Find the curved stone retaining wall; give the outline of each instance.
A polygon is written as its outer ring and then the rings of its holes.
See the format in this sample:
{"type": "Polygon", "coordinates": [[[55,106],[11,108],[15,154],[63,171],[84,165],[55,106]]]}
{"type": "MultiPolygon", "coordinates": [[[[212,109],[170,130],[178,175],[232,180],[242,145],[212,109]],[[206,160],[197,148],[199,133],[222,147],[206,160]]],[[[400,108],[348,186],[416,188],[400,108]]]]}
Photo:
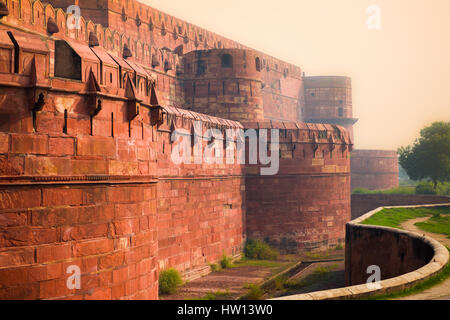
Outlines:
{"type": "MultiPolygon", "coordinates": [[[[346,227],[346,283],[354,284],[346,287],[277,298],[281,300],[310,300],[366,298],[372,296],[394,292],[406,289],[433,276],[441,271],[449,261],[449,252],[444,246],[434,239],[408,231],[387,227],[359,224],[369,217],[387,207],[380,207],[348,223],[346,227]],[[366,280],[370,275],[366,272],[368,265],[379,265],[381,272],[381,279],[377,288],[366,284],[366,280]]],[[[431,205],[409,206],[402,207],[426,207],[439,206],[436,204],[431,205]]]]}
{"type": "Polygon", "coordinates": [[[370,211],[383,206],[394,206],[417,205],[431,204],[446,203],[450,203],[450,196],[428,195],[421,195],[415,194],[411,195],[399,194],[351,194],[351,221],[370,211]]]}

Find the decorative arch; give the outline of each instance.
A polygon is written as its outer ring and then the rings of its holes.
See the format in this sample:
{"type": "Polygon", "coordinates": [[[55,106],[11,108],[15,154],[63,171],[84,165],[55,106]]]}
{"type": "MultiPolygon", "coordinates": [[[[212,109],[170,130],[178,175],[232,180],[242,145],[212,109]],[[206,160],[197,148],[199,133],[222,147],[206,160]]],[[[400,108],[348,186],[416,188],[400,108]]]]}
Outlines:
{"type": "Polygon", "coordinates": [[[86,23],[85,19],[81,16],[79,19],[79,28],[77,31],[77,39],[79,40],[86,41],[87,37],[86,32],[86,23]]]}
{"type": "Polygon", "coordinates": [[[102,26],[100,24],[96,24],[94,28],[94,31],[97,36],[97,37],[99,41],[100,46],[106,48],[106,43],[104,34],[104,30],[102,26]]]}
{"type": "Polygon", "coordinates": [[[45,20],[44,21],[44,27],[46,27],[47,22],[50,17],[56,20],[55,11],[52,5],[50,4],[46,4],[44,7],[45,20]]]}
{"type": "Polygon", "coordinates": [[[56,22],[60,30],[61,34],[67,35],[68,33],[67,27],[66,26],[67,22],[66,19],[66,15],[64,11],[60,8],[57,8],[56,11],[56,22]]]}
{"type": "Polygon", "coordinates": [[[88,20],[86,24],[86,32],[88,36],[90,32],[94,32],[95,34],[95,27],[94,23],[90,20],[88,20]]]}
{"type": "Polygon", "coordinates": [[[40,28],[45,28],[45,16],[43,4],[38,0],[32,3],[32,14],[33,18],[32,20],[32,24],[40,28]]]}
{"type": "Polygon", "coordinates": [[[9,13],[9,17],[13,17],[19,20],[21,17],[22,12],[21,9],[21,1],[23,0],[9,0],[11,5],[10,4],[9,13]]]}
{"type": "Polygon", "coordinates": [[[31,4],[30,0],[21,0],[20,5],[21,14],[20,15],[22,20],[27,24],[32,24],[33,22],[32,4],[31,4]]]}
{"type": "Polygon", "coordinates": [[[138,41],[136,41],[135,48],[135,58],[141,61],[143,61],[144,57],[143,48],[142,44],[138,41]]]}
{"type": "Polygon", "coordinates": [[[116,31],[112,31],[113,33],[113,45],[112,50],[117,53],[120,53],[120,50],[122,46],[122,43],[121,38],[118,32],[116,31]]]}
{"type": "Polygon", "coordinates": [[[104,48],[107,50],[111,50],[113,49],[113,45],[114,39],[110,29],[109,28],[105,28],[103,34],[104,32],[104,48]]]}

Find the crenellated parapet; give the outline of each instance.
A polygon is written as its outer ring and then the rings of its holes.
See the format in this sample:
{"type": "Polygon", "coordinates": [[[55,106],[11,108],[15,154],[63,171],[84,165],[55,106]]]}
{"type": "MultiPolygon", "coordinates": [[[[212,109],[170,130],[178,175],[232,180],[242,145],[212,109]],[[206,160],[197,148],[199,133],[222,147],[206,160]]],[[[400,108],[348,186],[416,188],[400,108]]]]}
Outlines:
{"type": "MultiPolygon", "coordinates": [[[[144,41],[137,39],[133,39],[118,30],[108,28],[85,19],[82,15],[77,19],[74,14],[65,12],[62,8],[55,8],[50,4],[43,4],[38,0],[33,2],[25,1],[8,2],[9,14],[1,19],[4,28],[10,27],[20,29],[32,38],[41,38],[45,43],[50,59],[55,62],[54,41],[63,40],[69,43],[75,43],[85,46],[96,46],[98,50],[102,49],[108,53],[120,58],[123,57],[124,50],[128,50],[131,54],[127,61],[140,65],[154,80],[158,80],[157,86],[161,93],[161,99],[175,103],[182,104],[182,94],[172,93],[171,96],[165,93],[170,86],[169,82],[178,83],[177,87],[181,87],[180,81],[177,77],[177,71],[181,70],[182,64],[180,55],[160,47],[153,46],[144,41]],[[49,21],[53,27],[49,30],[49,21]],[[14,10],[12,7],[14,2],[14,10]]],[[[53,64],[49,64],[49,76],[54,76],[53,64]]]]}
{"type": "MultiPolygon", "coordinates": [[[[249,49],[241,44],[181,20],[135,1],[77,1],[82,15],[77,20],[68,8],[76,2],[70,0],[52,1],[53,6],[36,1],[25,0],[15,3],[14,10],[10,9],[11,14],[3,18],[5,22],[17,26],[22,26],[43,34],[47,34],[47,19],[52,18],[59,31],[51,34],[57,38],[68,38],[87,43],[92,35],[96,35],[99,45],[118,56],[122,55],[125,44],[135,60],[151,69],[157,76],[157,89],[161,91],[160,99],[175,106],[183,106],[183,54],[191,51],[230,48],[249,49]]],[[[266,102],[266,120],[301,120],[301,109],[304,105],[302,77],[302,70],[298,67],[275,58],[261,52],[256,52],[259,58],[263,85],[263,98],[266,102]]],[[[8,6],[12,9],[12,2],[8,1],[8,6]]]]}
{"type": "Polygon", "coordinates": [[[246,223],[247,237],[264,240],[279,248],[283,252],[289,253],[329,248],[343,242],[345,237],[344,226],[350,218],[350,155],[352,144],[348,131],[338,125],[280,122],[271,121],[247,125],[258,130],[267,129],[272,130],[279,129],[279,172],[274,175],[260,175],[262,165],[246,165],[246,223]]]}

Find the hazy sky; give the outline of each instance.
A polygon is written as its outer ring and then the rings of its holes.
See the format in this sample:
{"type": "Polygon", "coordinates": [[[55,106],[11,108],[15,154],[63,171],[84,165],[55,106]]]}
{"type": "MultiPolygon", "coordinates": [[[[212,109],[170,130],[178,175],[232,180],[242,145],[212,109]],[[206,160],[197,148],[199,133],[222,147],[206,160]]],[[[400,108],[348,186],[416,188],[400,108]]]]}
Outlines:
{"type": "Polygon", "coordinates": [[[343,75],[352,77],[353,93],[353,116],[360,119],[355,126],[355,148],[395,149],[400,146],[412,143],[422,127],[438,120],[450,121],[450,0],[270,0],[139,0],[167,13],[301,67],[309,75],[343,75]],[[381,10],[381,30],[370,30],[366,24],[368,17],[366,10],[371,5],[377,5],[381,10]]]}

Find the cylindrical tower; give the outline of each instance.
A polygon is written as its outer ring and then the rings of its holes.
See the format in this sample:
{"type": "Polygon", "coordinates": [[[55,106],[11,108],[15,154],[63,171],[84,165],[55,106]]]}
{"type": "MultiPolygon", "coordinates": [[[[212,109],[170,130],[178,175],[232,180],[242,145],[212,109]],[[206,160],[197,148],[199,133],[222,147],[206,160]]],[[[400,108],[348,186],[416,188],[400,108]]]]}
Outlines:
{"type": "Polygon", "coordinates": [[[399,175],[398,156],[396,151],[384,150],[354,150],[351,154],[351,186],[352,190],[358,187],[374,190],[381,189],[387,189],[399,186],[399,175]]]}
{"type": "Polygon", "coordinates": [[[353,135],[353,126],[358,119],[353,118],[352,107],[352,95],[351,78],[340,76],[314,76],[314,77],[304,77],[305,99],[305,106],[303,112],[303,121],[307,122],[337,124],[346,128],[350,134],[352,142],[354,142],[353,135]]]}
{"type": "Polygon", "coordinates": [[[259,170],[261,165],[246,165],[245,187],[246,197],[246,238],[264,240],[286,253],[329,249],[343,242],[345,237],[345,225],[350,219],[350,164],[349,155],[352,147],[347,131],[339,126],[305,123],[265,122],[253,127],[260,130],[268,128],[279,129],[279,171],[274,175],[262,175],[259,170]]]}
{"type": "Polygon", "coordinates": [[[194,111],[245,123],[264,121],[261,81],[261,73],[256,70],[260,68],[257,55],[252,50],[234,49],[215,49],[190,52],[184,56],[185,82],[185,108],[194,111]]]}

